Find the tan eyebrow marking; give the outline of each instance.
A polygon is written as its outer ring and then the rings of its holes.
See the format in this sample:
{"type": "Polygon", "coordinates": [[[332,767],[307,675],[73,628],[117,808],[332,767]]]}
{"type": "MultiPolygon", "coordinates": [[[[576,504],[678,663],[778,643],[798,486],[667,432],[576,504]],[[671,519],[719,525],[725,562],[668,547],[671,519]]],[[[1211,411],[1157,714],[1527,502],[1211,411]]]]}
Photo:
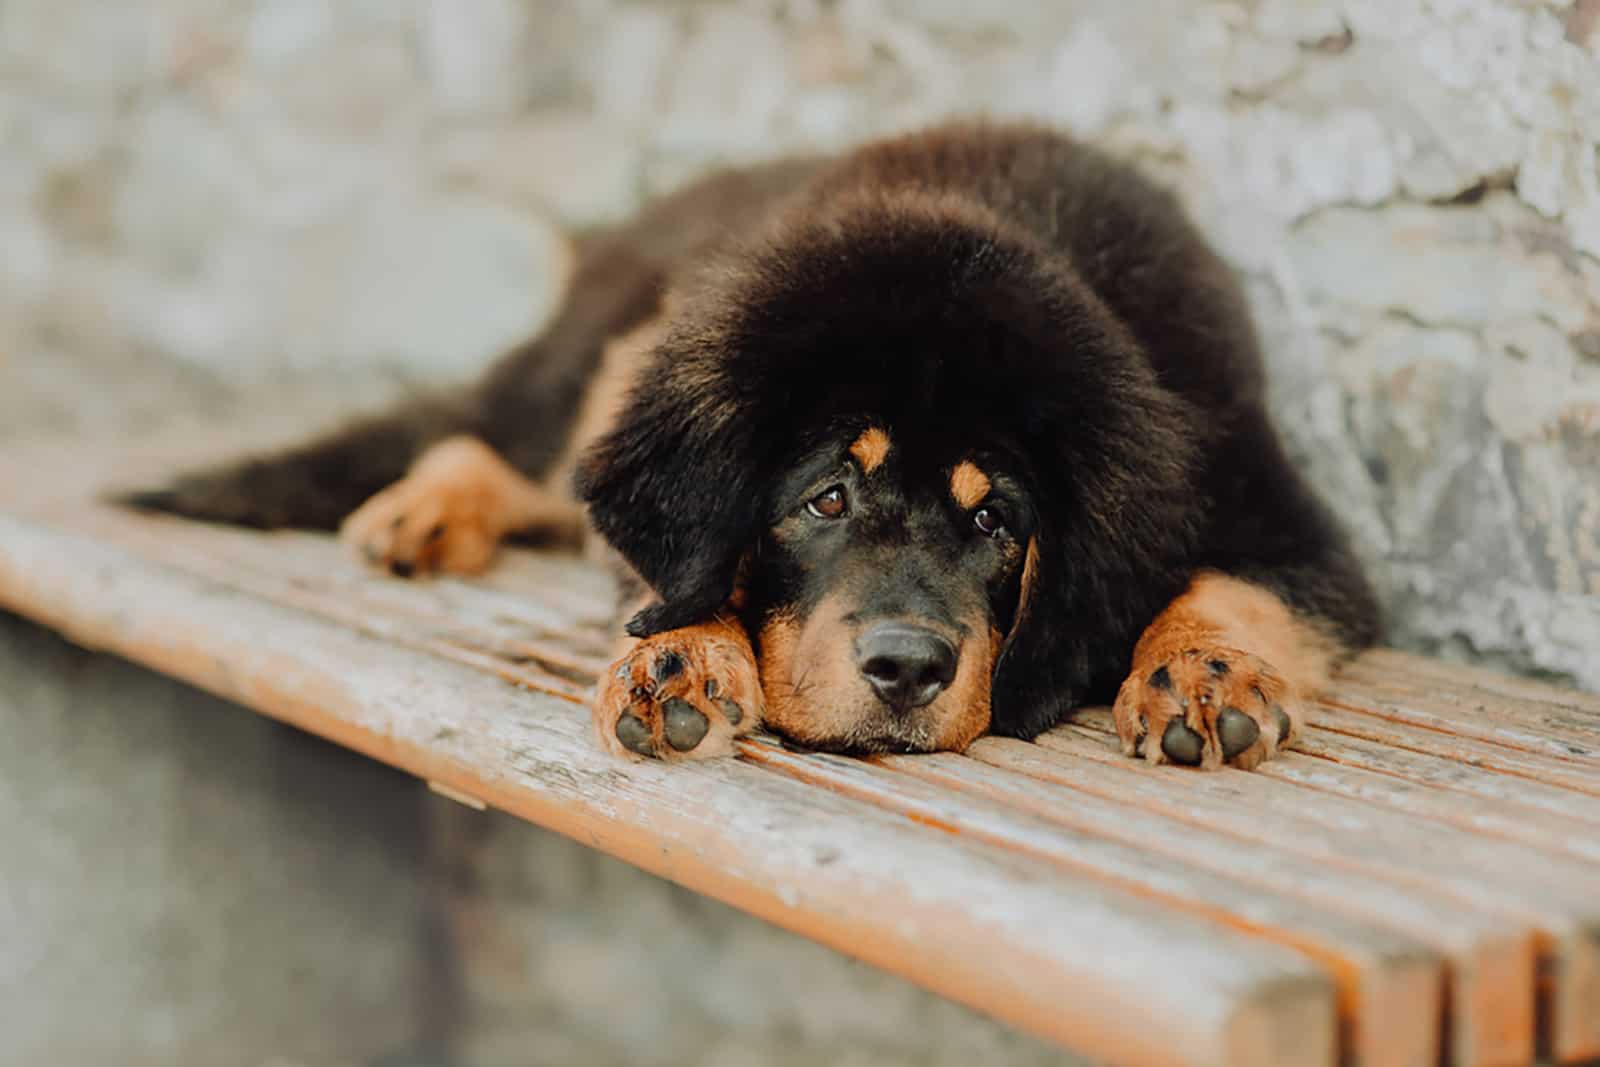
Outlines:
{"type": "Polygon", "coordinates": [[[963,460],[952,470],[950,482],[951,495],[959,506],[964,509],[974,508],[988,496],[992,487],[990,480],[986,474],[970,461],[963,460]]]}
{"type": "Polygon", "coordinates": [[[886,431],[872,426],[862,433],[850,447],[849,452],[861,466],[864,472],[869,474],[883,464],[890,449],[890,440],[886,431]]]}

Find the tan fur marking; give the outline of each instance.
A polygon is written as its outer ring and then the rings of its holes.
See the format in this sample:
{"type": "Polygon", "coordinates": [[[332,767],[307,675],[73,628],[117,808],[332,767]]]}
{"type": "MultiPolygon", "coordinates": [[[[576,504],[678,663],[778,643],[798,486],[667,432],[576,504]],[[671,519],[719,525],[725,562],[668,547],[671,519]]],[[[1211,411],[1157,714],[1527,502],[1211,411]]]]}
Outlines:
{"type": "Polygon", "coordinates": [[[783,613],[770,617],[760,630],[758,638],[758,660],[767,707],[767,720],[773,727],[790,736],[801,736],[792,732],[796,726],[805,724],[804,687],[796,677],[795,660],[802,633],[801,623],[793,614],[783,613]]]}
{"type": "Polygon", "coordinates": [[[883,464],[890,450],[891,442],[887,432],[877,427],[871,427],[862,433],[850,447],[849,452],[860,465],[864,473],[871,473],[883,464]]]}
{"type": "Polygon", "coordinates": [[[1325,684],[1339,644],[1295,615],[1279,597],[1263,588],[1217,572],[1201,572],[1144,632],[1135,649],[1132,669],[1118,695],[1114,712],[1124,751],[1131,756],[1138,750],[1152,763],[1166,762],[1161,743],[1167,724],[1177,717],[1204,738],[1200,767],[1211,770],[1224,764],[1216,723],[1225,709],[1239,709],[1259,725],[1260,739],[1230,762],[1247,770],[1275,754],[1298,734],[1303,717],[1303,704],[1325,684]],[[1276,708],[1289,717],[1290,733],[1279,738],[1276,708]]]}
{"type": "Polygon", "coordinates": [[[1021,624],[1030,608],[1037,581],[1038,561],[1037,538],[1030,538],[1027,545],[1020,581],[1019,599],[1013,622],[1013,630],[1021,624]]]}
{"type": "Polygon", "coordinates": [[[587,448],[614,426],[626,402],[629,389],[649,356],[665,334],[667,319],[664,312],[606,343],[598,369],[590,381],[566,445],[545,481],[552,490],[569,494],[578,459],[587,448]]]}
{"type": "Polygon", "coordinates": [[[938,749],[960,752],[988,730],[992,715],[991,700],[993,669],[1002,641],[999,631],[991,627],[985,629],[983,638],[974,638],[964,643],[956,676],[948,690],[940,699],[951,703],[956,710],[941,727],[938,749]]]}
{"type": "Polygon", "coordinates": [[[978,506],[989,494],[992,488],[991,481],[985,473],[970,461],[963,461],[956,465],[951,474],[950,487],[952,497],[961,508],[969,510],[978,506]]]}
{"type": "Polygon", "coordinates": [[[404,478],[375,495],[341,524],[340,538],[358,549],[367,560],[400,573],[478,573],[490,563],[500,541],[511,532],[540,528],[570,539],[582,528],[582,512],[574,502],[549,491],[523,477],[482,440],[461,435],[441,441],[424,452],[404,478]]]}
{"type": "Polygon", "coordinates": [[[772,728],[801,743],[820,744],[854,736],[862,722],[853,707],[861,695],[855,691],[862,685],[844,642],[842,615],[830,597],[817,607],[810,619],[803,621],[790,614],[775,615],[762,628],[759,639],[759,662],[767,708],[766,721],[772,728]],[[818,648],[819,637],[826,647],[818,648]]]}
{"type": "Polygon", "coordinates": [[[1172,639],[1211,633],[1230,646],[1246,650],[1272,664],[1297,695],[1311,695],[1324,685],[1338,649],[1337,643],[1299,618],[1275,593],[1254,584],[1213,571],[1197,574],[1186,593],[1177,598],[1140,639],[1140,648],[1170,643],[1172,639]]]}

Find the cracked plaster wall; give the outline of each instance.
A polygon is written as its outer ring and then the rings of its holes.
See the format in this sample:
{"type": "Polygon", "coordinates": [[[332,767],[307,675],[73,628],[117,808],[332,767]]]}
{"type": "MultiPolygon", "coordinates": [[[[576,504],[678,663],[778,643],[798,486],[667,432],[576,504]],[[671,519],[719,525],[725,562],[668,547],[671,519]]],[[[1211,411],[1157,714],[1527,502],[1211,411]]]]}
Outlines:
{"type": "Polygon", "coordinates": [[[92,356],[192,364],[240,387],[286,376],[350,383],[374,369],[429,381],[460,375],[542,320],[553,300],[558,227],[610,219],[711,164],[830,146],[957,112],[1044,117],[1116,145],[1174,183],[1247,280],[1275,371],[1275,406],[1296,448],[1349,521],[1386,592],[1400,641],[1600,684],[1600,10],[1595,0],[1375,0],[1197,3],[1174,0],[880,0],[624,3],[617,0],[259,0],[5,0],[0,22],[0,351],[25,366],[92,356]]]}

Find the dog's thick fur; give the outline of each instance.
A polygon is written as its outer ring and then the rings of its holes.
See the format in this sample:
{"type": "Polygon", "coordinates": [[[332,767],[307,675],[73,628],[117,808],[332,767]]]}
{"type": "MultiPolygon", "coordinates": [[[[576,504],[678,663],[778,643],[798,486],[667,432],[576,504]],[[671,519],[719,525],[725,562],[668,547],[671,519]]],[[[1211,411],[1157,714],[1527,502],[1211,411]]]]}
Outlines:
{"type": "Polygon", "coordinates": [[[1290,466],[1264,409],[1262,361],[1238,285],[1167,194],[1095,150],[1038,127],[961,124],[871,144],[837,159],[798,160],[710,177],[652,206],[631,223],[581,240],[567,300],[549,329],[499,360],[476,386],[416,403],[289,452],[182,478],[131,503],[190,516],[252,525],[338,528],[395,572],[481,567],[501,537],[533,526],[569,530],[581,521],[567,488],[575,480],[591,528],[625,560],[642,608],[629,625],[635,644],[603,683],[596,711],[602,742],[621,755],[713,755],[760,721],[804,742],[842,749],[960,748],[983,730],[1030,738],[1084,702],[1114,696],[1125,749],[1156,762],[1253,766],[1294,736],[1301,702],[1333,661],[1376,638],[1376,604],[1333,519],[1290,466]],[[931,704],[876,703],[848,659],[880,616],[959,657],[931,704]]]}

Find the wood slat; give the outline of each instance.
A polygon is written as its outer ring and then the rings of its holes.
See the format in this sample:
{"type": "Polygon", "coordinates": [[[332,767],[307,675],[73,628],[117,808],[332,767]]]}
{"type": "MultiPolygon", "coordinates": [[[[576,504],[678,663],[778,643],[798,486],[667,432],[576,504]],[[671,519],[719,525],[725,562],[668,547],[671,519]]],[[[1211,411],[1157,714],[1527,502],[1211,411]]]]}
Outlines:
{"type": "Polygon", "coordinates": [[[1591,844],[1600,830],[1600,797],[1459,761],[1380,744],[1314,727],[1307,730],[1295,748],[1298,752],[1462,793],[1523,813],[1536,812],[1566,821],[1582,844],[1581,855],[1591,858],[1596,854],[1591,844]],[[1575,828],[1580,824],[1590,828],[1585,832],[1575,828]]]}
{"type": "Polygon", "coordinates": [[[1443,993],[1441,961],[1421,941],[1319,908],[1298,896],[1263,889],[1228,872],[1191,864],[1075,826],[1072,820],[1046,817],[1048,805],[1020,806],[1019,780],[960,757],[865,760],[791,753],[771,742],[745,745],[746,757],[800,780],[904,814],[915,821],[1047,859],[1087,876],[1101,878],[1131,896],[1153,899],[1196,916],[1196,921],[1242,931],[1301,951],[1326,966],[1340,986],[1344,1043],[1363,1064],[1421,1067],[1439,1062],[1443,993]],[[929,761],[944,769],[938,777],[927,775],[929,761]],[[954,780],[970,786],[959,793],[948,788],[954,780]],[[1004,778],[1013,788],[995,785],[1004,778]]]}
{"type": "MultiPolygon", "coordinates": [[[[1268,776],[1337,795],[1365,800],[1488,835],[1551,850],[1595,866],[1590,879],[1600,878],[1600,830],[1580,820],[1546,814],[1521,803],[1522,790],[1515,785],[1502,791],[1518,798],[1508,803],[1505,795],[1485,799],[1463,790],[1440,788],[1438,782],[1419,781],[1413,776],[1397,772],[1421,759],[1413,755],[1408,763],[1405,756],[1383,759],[1379,768],[1364,767],[1359,762],[1328,757],[1330,752],[1352,753],[1352,744],[1315,731],[1288,756],[1270,762],[1258,770],[1268,776]]],[[[1073,721],[1110,738],[1116,735],[1110,709],[1084,709],[1073,721]]],[[[1435,779],[1447,776],[1431,767],[1435,779]]],[[[1569,793],[1580,804],[1587,798],[1569,793]]]]}
{"type": "MultiPolygon", "coordinates": [[[[1301,749],[1251,774],[1150,768],[1122,757],[1099,710],[1033,744],[984,738],[966,756],[890,757],[867,761],[794,753],[759,738],[743,743],[742,760],[670,767],[614,764],[588,738],[587,685],[610,658],[612,587],[604,572],[571,556],[508,553],[487,581],[397,581],[360,570],[329,537],[255,533],[126,515],[89,502],[100,485],[148,482],[192,454],[228,451],[186,432],[146,450],[92,443],[11,450],[0,462],[0,604],[419,774],[450,795],[499,806],[1111,1063],[1528,1064],[1537,1050],[1562,1063],[1600,1056],[1600,697],[1382,649],[1358,658],[1312,717],[1301,749]]],[[[292,422],[251,437],[282,440],[292,422]]]]}
{"type": "MultiPolygon", "coordinates": [[[[1050,806],[1059,820],[1092,813],[1101,832],[1140,842],[1144,847],[1223,869],[1240,878],[1303,898],[1329,910],[1373,921],[1432,947],[1449,961],[1447,1024],[1443,1041],[1450,1063],[1486,1065],[1530,1062],[1535,1046],[1535,936],[1525,923],[1466,905],[1450,895],[1375,876],[1372,872],[1308,862],[1303,854],[1280,847],[1272,838],[1240,836],[1182,808],[1170,808],[1171,795],[1158,790],[1155,804],[1125,796],[1123,771],[1036,745],[1002,739],[986,739],[971,747],[970,759],[1038,781],[1041,788],[1061,788],[1071,793],[1050,806]]],[[[1012,783],[1012,793],[1029,793],[1028,786],[1012,783]]]]}
{"type": "Polygon", "coordinates": [[[1183,768],[1150,768],[1122,757],[1114,739],[1087,727],[1069,724],[1042,735],[1038,745],[1095,762],[1121,776],[1114,787],[1117,797],[1154,806],[1173,815],[1267,843],[1324,864],[1427,889],[1520,922],[1535,932],[1548,985],[1546,1010],[1542,1012],[1544,1042],[1560,1060],[1580,1060],[1600,1053],[1600,944],[1600,879],[1594,866],[1515,843],[1485,838],[1448,826],[1318,791],[1312,800],[1301,787],[1266,774],[1228,770],[1198,776],[1183,768]]]}
{"type": "Polygon", "coordinates": [[[1589,768],[1561,759],[1424,728],[1327,704],[1315,704],[1310,709],[1309,722],[1315,728],[1336,734],[1375,742],[1398,750],[1443,758],[1465,766],[1481,768],[1600,798],[1600,776],[1589,768]]]}
{"type": "Polygon", "coordinates": [[[1430,687],[1452,692],[1484,694],[1511,703],[1536,702],[1582,711],[1591,716],[1600,716],[1600,695],[1497,672],[1479,667],[1429,658],[1391,649],[1376,649],[1361,658],[1363,671],[1370,672],[1382,683],[1390,679],[1426,681],[1430,687]]]}
{"type": "MultiPolygon", "coordinates": [[[[996,797],[1017,808],[1282,893],[1333,913],[1357,918],[1429,947],[1447,962],[1444,1062],[1461,1065],[1524,1062],[1533,1047],[1534,945],[1533,934],[1519,924],[1462,905],[1448,897],[1306,862],[1299,855],[1126,803],[1105,790],[1104,769],[1030,745],[998,740],[984,742],[974,758],[939,757],[888,760],[898,770],[954,789],[996,797]]],[[[1362,1002],[1352,1046],[1367,1054],[1385,1029],[1386,1009],[1382,1004],[1362,1002]]]]}
{"type": "Polygon", "coordinates": [[[1574,706],[1513,701],[1503,697],[1457,693],[1427,683],[1396,678],[1390,672],[1371,672],[1358,659],[1328,690],[1324,700],[1335,707],[1421,727],[1443,734],[1475,739],[1587,765],[1593,774],[1600,774],[1600,724],[1592,714],[1574,706]]]}
{"type": "Polygon", "coordinates": [[[617,765],[592,745],[585,718],[567,701],[512,689],[480,672],[426,657],[73,534],[0,516],[0,604],[58,629],[81,644],[116,652],[561,833],[1113,1064],[1332,1064],[1336,1054],[1335,987],[1325,971],[1302,955],[1129,895],[1048,862],[914,824],[902,817],[732,760],[690,765],[617,765]]]}
{"type": "Polygon", "coordinates": [[[583,702],[594,675],[604,666],[586,650],[572,648],[572,633],[582,634],[586,614],[570,617],[571,627],[561,628],[563,617],[547,604],[535,624],[544,641],[485,631],[453,613],[449,592],[461,583],[446,579],[400,584],[352,566],[330,539],[291,534],[256,535],[169,519],[111,515],[93,523],[97,537],[113,536],[114,542],[137,550],[141,556],[287,608],[297,609],[391,643],[487,670],[519,686],[583,702]],[[559,632],[568,635],[556,641],[549,636],[559,632]],[[317,582],[318,572],[329,576],[317,582]]]}

